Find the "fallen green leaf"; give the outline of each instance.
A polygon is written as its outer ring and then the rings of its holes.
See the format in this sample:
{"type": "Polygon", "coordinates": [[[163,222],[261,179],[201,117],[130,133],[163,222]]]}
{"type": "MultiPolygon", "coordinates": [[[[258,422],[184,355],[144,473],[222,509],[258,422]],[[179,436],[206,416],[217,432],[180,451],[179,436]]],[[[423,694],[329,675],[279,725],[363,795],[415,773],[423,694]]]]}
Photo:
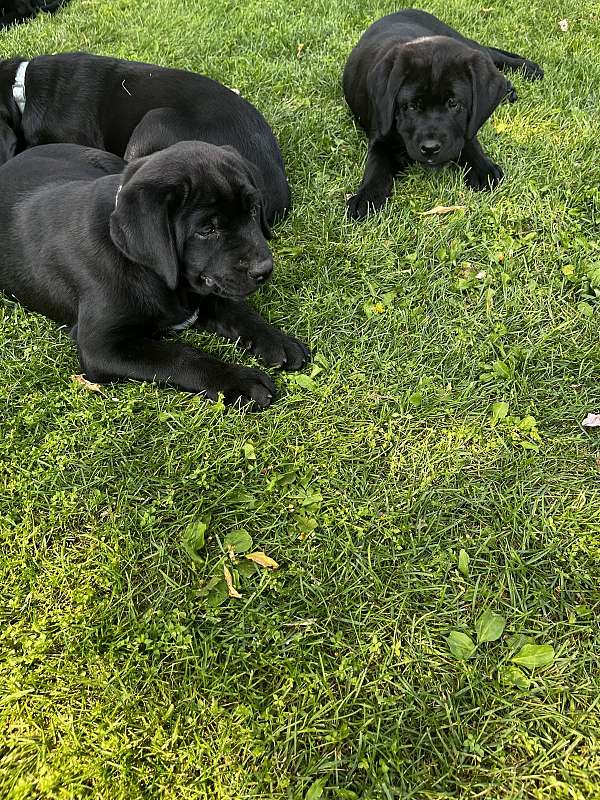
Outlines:
{"type": "Polygon", "coordinates": [[[248,532],[244,529],[237,530],[231,531],[224,537],[223,546],[226,551],[230,551],[236,553],[243,553],[248,551],[252,547],[253,541],[248,532]]]}
{"type": "Polygon", "coordinates": [[[228,589],[224,579],[219,579],[210,590],[206,598],[206,605],[210,607],[217,607],[223,604],[223,602],[228,598],[228,589]]]}
{"type": "Polygon", "coordinates": [[[256,454],[254,446],[251,442],[246,442],[243,446],[243,450],[245,458],[250,461],[256,461],[256,454]]]}
{"type": "Polygon", "coordinates": [[[447,642],[452,655],[459,660],[464,660],[468,659],[474,654],[476,647],[471,638],[467,635],[457,631],[452,631],[447,638],[447,642]]]}
{"type": "Polygon", "coordinates": [[[210,523],[210,514],[206,516],[190,524],[185,531],[183,538],[183,546],[190,558],[196,561],[202,560],[198,552],[204,547],[205,541],[205,535],[210,523]]]}
{"type": "Polygon", "coordinates": [[[477,634],[477,638],[479,643],[496,641],[500,638],[504,630],[506,622],[505,617],[488,610],[483,613],[476,622],[475,626],[477,634]]]}
{"type": "Polygon", "coordinates": [[[509,407],[508,403],[504,402],[497,402],[492,405],[492,412],[490,420],[490,424],[494,426],[501,420],[507,417],[509,411],[509,407]]]}
{"type": "Polygon", "coordinates": [[[292,379],[295,383],[302,388],[307,390],[313,392],[317,391],[317,385],[314,380],[307,375],[303,374],[295,374],[292,379]]]}
{"type": "Polygon", "coordinates": [[[327,778],[321,778],[316,780],[307,791],[305,795],[305,800],[320,800],[323,795],[324,788],[327,782],[327,778]]]}
{"type": "Polygon", "coordinates": [[[552,645],[544,645],[526,644],[521,649],[517,655],[512,657],[511,660],[516,663],[529,669],[533,669],[537,667],[545,666],[553,663],[555,655],[552,645]]]}
{"type": "Polygon", "coordinates": [[[508,665],[499,669],[499,677],[501,682],[507,685],[511,685],[521,689],[525,689],[529,688],[530,680],[521,669],[513,665],[508,665]]]}

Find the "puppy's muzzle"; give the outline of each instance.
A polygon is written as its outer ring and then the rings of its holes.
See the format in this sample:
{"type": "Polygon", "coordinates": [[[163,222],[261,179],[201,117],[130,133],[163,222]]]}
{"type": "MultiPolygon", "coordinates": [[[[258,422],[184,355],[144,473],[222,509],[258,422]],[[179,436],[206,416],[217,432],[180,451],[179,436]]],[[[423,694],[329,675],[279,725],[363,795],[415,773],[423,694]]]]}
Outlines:
{"type": "Polygon", "coordinates": [[[248,270],[248,275],[259,285],[265,283],[271,275],[273,271],[273,260],[269,258],[270,259],[265,259],[252,265],[248,270]]]}

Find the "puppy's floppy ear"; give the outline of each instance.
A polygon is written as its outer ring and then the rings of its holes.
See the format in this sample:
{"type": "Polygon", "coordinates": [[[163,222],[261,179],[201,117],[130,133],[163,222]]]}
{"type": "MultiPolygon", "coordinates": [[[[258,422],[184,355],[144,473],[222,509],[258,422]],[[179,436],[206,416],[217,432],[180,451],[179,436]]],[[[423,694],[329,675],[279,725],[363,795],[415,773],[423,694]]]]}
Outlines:
{"type": "Polygon", "coordinates": [[[179,262],[170,215],[178,193],[182,188],[174,178],[160,173],[151,162],[152,155],[134,161],[124,171],[121,184],[116,197],[115,208],[110,217],[110,233],[113,243],[129,260],[150,268],[161,277],[171,290],[176,288],[179,275],[179,262]]]}
{"type": "Polygon", "coordinates": [[[247,159],[243,157],[237,149],[230,145],[223,145],[222,149],[232,154],[240,163],[240,170],[251,186],[259,195],[257,211],[262,232],[266,239],[272,239],[272,231],[266,216],[264,197],[263,182],[258,167],[247,159]]]}
{"type": "Polygon", "coordinates": [[[367,77],[367,90],[371,107],[371,135],[377,138],[384,138],[391,132],[394,122],[397,95],[406,77],[406,67],[407,57],[402,46],[394,47],[371,68],[367,77]]]}
{"type": "Polygon", "coordinates": [[[272,231],[267,219],[266,214],[264,201],[265,200],[261,199],[259,207],[260,221],[261,228],[265,239],[270,240],[272,237],[272,231]]]}
{"type": "Polygon", "coordinates": [[[510,91],[509,84],[505,77],[495,66],[492,60],[485,54],[476,52],[468,65],[472,89],[472,102],[466,137],[468,141],[473,138],[484,123],[504,98],[510,91]]]}
{"type": "Polygon", "coordinates": [[[0,119],[0,165],[4,163],[16,155],[18,147],[18,141],[17,136],[11,127],[2,119],[0,119]]]}

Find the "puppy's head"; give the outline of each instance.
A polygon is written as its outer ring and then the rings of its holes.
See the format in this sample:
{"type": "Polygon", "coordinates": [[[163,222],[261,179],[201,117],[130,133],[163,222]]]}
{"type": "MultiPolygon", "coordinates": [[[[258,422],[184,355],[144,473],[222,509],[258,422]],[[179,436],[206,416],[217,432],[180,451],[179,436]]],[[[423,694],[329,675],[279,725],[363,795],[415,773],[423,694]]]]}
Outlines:
{"type": "Polygon", "coordinates": [[[373,135],[377,138],[385,138],[394,133],[402,139],[405,149],[412,160],[431,166],[440,165],[458,158],[466,142],[474,137],[479,129],[510,90],[508,83],[487,54],[475,50],[449,37],[434,36],[393,47],[374,65],[369,74],[367,86],[372,107],[373,135]]]}
{"type": "Polygon", "coordinates": [[[159,275],[171,290],[181,285],[198,294],[213,294],[234,299],[247,297],[269,278],[273,268],[273,258],[265,238],[270,238],[270,229],[265,219],[254,167],[233,148],[217,146],[202,142],[181,142],[164,150],[134,161],[124,171],[114,210],[110,218],[110,234],[115,245],[128,259],[151,269],[159,275]]]}

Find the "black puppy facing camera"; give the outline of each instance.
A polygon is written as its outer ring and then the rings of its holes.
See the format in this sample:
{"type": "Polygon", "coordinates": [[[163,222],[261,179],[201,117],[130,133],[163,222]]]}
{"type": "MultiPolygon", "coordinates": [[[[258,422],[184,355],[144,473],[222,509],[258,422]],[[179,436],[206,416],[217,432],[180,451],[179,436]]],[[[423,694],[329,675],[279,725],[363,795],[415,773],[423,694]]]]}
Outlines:
{"type": "Polygon", "coordinates": [[[265,237],[270,234],[262,209],[263,202],[250,164],[233,148],[198,142],[182,142],[128,164],[112,154],[76,145],[47,145],[29,149],[0,167],[0,289],[26,306],[72,328],[71,334],[77,345],[82,370],[91,381],[106,382],[129,378],[161,382],[214,399],[222,392],[226,402],[259,410],[268,407],[276,394],[272,379],[262,371],[222,362],[178,341],[165,341],[160,335],[192,326],[217,333],[247,349],[270,366],[299,370],[310,358],[306,347],[264,321],[243,302],[270,276],[274,262],[265,237]]]}
{"type": "Polygon", "coordinates": [[[501,168],[487,157],[477,139],[477,132],[503,99],[516,100],[514,88],[499,70],[505,68],[513,70],[522,69],[529,79],[541,78],[543,73],[537,65],[517,55],[483,46],[462,36],[433,16],[419,10],[407,9],[379,20],[368,29],[352,52],[345,67],[343,82],[346,99],[357,120],[369,136],[369,151],[363,180],[357,192],[348,203],[348,215],[359,220],[384,205],[392,190],[394,176],[416,162],[432,168],[455,161],[465,169],[465,181],[472,190],[490,189],[499,183],[503,175],[501,168]]]}

